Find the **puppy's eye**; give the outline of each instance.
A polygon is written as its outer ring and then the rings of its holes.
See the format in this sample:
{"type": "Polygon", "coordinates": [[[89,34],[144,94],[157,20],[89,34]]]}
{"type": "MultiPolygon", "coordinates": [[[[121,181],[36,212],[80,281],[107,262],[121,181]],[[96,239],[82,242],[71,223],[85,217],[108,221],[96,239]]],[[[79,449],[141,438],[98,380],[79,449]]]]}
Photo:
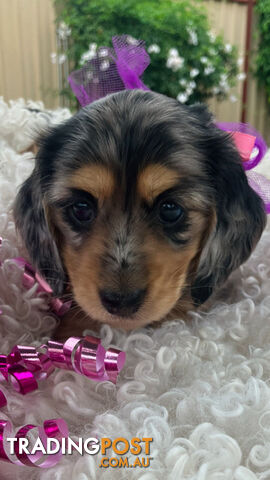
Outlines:
{"type": "Polygon", "coordinates": [[[165,201],[160,204],[159,209],[159,216],[160,220],[164,223],[174,223],[180,219],[183,215],[183,210],[177,203],[170,201],[165,201]]]}
{"type": "Polygon", "coordinates": [[[71,207],[71,211],[76,220],[82,223],[86,222],[88,223],[92,221],[95,217],[95,210],[91,204],[87,202],[78,202],[74,203],[71,207]]]}

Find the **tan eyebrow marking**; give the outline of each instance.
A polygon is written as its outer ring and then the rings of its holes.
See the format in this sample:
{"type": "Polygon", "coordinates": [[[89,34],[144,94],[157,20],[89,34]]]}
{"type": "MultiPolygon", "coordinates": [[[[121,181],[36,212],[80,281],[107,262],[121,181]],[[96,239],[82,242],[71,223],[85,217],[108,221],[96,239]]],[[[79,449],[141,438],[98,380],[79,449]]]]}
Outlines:
{"type": "Polygon", "coordinates": [[[85,165],[75,171],[69,178],[69,182],[68,187],[76,188],[84,190],[88,192],[97,198],[102,200],[111,196],[115,187],[115,180],[113,175],[108,168],[102,165],[85,165]]]}
{"type": "Polygon", "coordinates": [[[177,185],[179,181],[179,175],[177,171],[166,167],[162,165],[148,165],[139,175],[137,185],[138,190],[139,194],[143,199],[151,204],[158,195],[172,187],[177,185]]]}

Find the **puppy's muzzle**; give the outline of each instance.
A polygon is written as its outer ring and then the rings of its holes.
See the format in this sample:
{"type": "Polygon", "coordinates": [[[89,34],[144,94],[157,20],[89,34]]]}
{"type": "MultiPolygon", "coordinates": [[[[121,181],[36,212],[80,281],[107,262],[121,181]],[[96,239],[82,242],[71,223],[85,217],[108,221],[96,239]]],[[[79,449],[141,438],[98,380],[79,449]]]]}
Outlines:
{"type": "Polygon", "coordinates": [[[109,313],[120,316],[126,317],[137,312],[142,304],[146,294],[146,289],[137,289],[133,291],[125,293],[107,290],[101,290],[99,293],[102,304],[109,313]]]}

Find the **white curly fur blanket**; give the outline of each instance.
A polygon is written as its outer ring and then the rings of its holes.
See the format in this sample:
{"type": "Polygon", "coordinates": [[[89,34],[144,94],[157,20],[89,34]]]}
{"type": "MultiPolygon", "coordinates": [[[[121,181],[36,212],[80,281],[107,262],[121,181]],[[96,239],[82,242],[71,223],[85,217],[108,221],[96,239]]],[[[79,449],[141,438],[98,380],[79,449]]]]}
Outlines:
{"type": "MultiPolygon", "coordinates": [[[[71,480],[103,479],[178,480],[270,480],[270,222],[250,260],[233,274],[209,312],[203,315],[193,314],[191,322],[173,321],[153,330],[144,329],[128,333],[113,330],[106,325],[101,328],[102,344],[116,346],[127,351],[127,361],[116,386],[106,382],[98,384],[77,374],[59,370],[41,384],[39,390],[24,397],[5,385],[1,387],[8,397],[8,407],[2,409],[0,419],[11,419],[16,429],[27,422],[41,425],[44,419],[62,417],[67,421],[72,437],[153,437],[151,451],[152,463],[149,469],[99,468],[100,455],[74,455],[64,457],[56,467],[46,470],[27,467],[18,467],[0,461],[0,480],[14,479],[71,480]]],[[[26,292],[22,286],[21,271],[7,259],[25,253],[16,236],[12,216],[12,203],[18,186],[29,174],[33,166],[33,156],[29,153],[19,154],[30,145],[29,131],[38,130],[48,122],[48,114],[27,111],[25,102],[21,100],[7,104],[0,98],[0,233],[4,239],[0,252],[0,307],[3,313],[0,317],[0,353],[8,353],[15,343],[38,345],[48,339],[56,320],[47,311],[47,302],[35,293],[36,286],[26,292]]],[[[70,115],[65,109],[52,113],[51,121],[58,122],[70,115]]],[[[28,108],[43,108],[41,104],[27,103],[28,108]]],[[[260,171],[270,170],[265,159],[260,171]]]]}

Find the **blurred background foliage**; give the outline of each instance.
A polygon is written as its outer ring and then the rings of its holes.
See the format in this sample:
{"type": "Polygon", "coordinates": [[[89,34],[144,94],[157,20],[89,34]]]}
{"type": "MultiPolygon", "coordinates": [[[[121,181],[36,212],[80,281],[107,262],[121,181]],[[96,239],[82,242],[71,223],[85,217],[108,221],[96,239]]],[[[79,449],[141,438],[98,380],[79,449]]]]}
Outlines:
{"type": "Polygon", "coordinates": [[[256,11],[258,15],[259,46],[258,47],[257,57],[256,61],[257,65],[257,76],[261,85],[265,86],[267,97],[268,103],[270,106],[270,0],[257,0],[256,5],[256,11]]]}
{"type": "MultiPolygon", "coordinates": [[[[224,99],[236,81],[236,76],[238,72],[236,47],[225,42],[222,36],[215,36],[210,30],[206,12],[202,4],[196,0],[93,0],[89,1],[81,0],[55,0],[57,15],[57,23],[68,29],[69,39],[66,53],[71,70],[77,69],[94,56],[97,48],[101,46],[112,47],[111,38],[115,35],[128,34],[132,38],[144,40],[152,62],[143,76],[143,81],[149,88],[172,97],[177,98],[180,102],[189,104],[203,101],[214,96],[224,99]]],[[[64,89],[64,95],[70,95],[69,89],[64,89]]]]}

